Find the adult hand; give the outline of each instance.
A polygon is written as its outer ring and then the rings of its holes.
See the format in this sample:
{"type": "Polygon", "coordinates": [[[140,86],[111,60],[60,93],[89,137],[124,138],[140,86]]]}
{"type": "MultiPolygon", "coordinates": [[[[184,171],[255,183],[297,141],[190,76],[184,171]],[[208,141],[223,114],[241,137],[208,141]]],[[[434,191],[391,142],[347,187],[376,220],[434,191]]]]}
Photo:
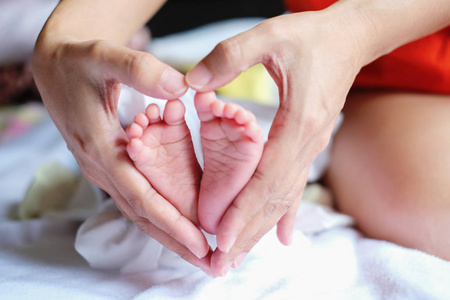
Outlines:
{"type": "Polygon", "coordinates": [[[218,248],[211,258],[211,267],[214,276],[224,275],[232,265],[237,265],[268,230],[278,223],[277,234],[282,244],[290,244],[295,217],[306,181],[309,167],[315,158],[327,145],[336,120],[356,75],[365,62],[363,43],[355,36],[362,36],[364,28],[359,28],[360,33],[349,27],[347,17],[332,10],[285,15],[265,21],[245,32],[222,42],[187,75],[187,81],[190,86],[201,92],[211,91],[231,81],[241,72],[258,63],[263,63],[279,88],[280,105],[272,126],[261,161],[253,177],[228,209],[219,226],[217,236],[218,248]]]}
{"type": "Polygon", "coordinates": [[[159,98],[174,99],[184,94],[187,89],[184,76],[147,53],[136,51],[108,42],[95,40],[82,42],[75,40],[58,41],[48,36],[44,32],[37,43],[33,59],[34,76],[44,102],[53,120],[63,136],[85,176],[110,194],[123,214],[134,222],[144,232],[191,263],[209,273],[209,247],[204,236],[196,226],[181,214],[167,201],[156,192],[145,178],[135,167],[126,152],[127,137],[118,120],[117,105],[122,82],[145,94],[159,98]]]}

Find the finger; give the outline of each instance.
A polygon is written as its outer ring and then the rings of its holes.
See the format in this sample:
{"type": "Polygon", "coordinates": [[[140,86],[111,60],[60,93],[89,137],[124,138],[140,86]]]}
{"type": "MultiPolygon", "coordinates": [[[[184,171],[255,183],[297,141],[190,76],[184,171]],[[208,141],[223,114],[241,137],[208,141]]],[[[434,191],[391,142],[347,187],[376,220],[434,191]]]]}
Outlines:
{"type": "Polygon", "coordinates": [[[313,136],[302,146],[295,143],[288,145],[281,141],[292,141],[292,136],[296,134],[299,130],[292,132],[289,126],[271,129],[271,136],[266,144],[261,161],[255,173],[243,190],[228,208],[219,225],[217,235],[217,244],[219,249],[224,252],[228,252],[239,238],[241,244],[244,244],[258,232],[265,222],[264,216],[269,217],[276,211],[284,211],[280,218],[289,208],[292,203],[301,193],[306,182],[308,168],[312,161],[324,148],[327,140],[324,136],[329,138],[329,127],[324,130],[325,134],[317,134],[313,136]],[[259,215],[257,221],[252,220],[259,215]]]}
{"type": "MultiPolygon", "coordinates": [[[[120,197],[129,204],[135,214],[147,220],[158,228],[165,232],[187,248],[198,257],[204,257],[209,251],[209,246],[205,237],[199,229],[190,221],[186,217],[182,216],[176,208],[154,190],[150,184],[146,179],[135,167],[125,149],[127,140],[124,131],[112,140],[108,140],[108,136],[99,137],[99,141],[104,144],[117,146],[112,148],[104,147],[101,155],[96,155],[96,164],[103,168],[104,174],[110,181],[107,192],[111,193],[120,191],[120,197]]],[[[126,212],[130,217],[130,212],[126,212]]]]}
{"type": "Polygon", "coordinates": [[[188,219],[179,213],[177,209],[153,189],[140,173],[136,171],[132,165],[125,164],[111,169],[111,174],[114,179],[115,185],[136,213],[136,214],[145,219],[185,246],[199,258],[204,257],[209,252],[209,246],[204,236],[198,228],[188,219]]]}
{"type": "Polygon", "coordinates": [[[232,247],[228,252],[218,251],[214,253],[211,259],[211,270],[214,276],[224,276],[228,271],[230,267],[238,265],[241,261],[243,256],[250,252],[253,247],[258,243],[263,236],[275,226],[284,215],[292,209],[296,210],[298,206],[295,202],[296,199],[300,199],[299,195],[301,192],[298,187],[303,185],[299,184],[277,204],[267,202],[264,208],[259,211],[246,226],[232,247]]]}
{"type": "Polygon", "coordinates": [[[98,56],[101,55],[103,66],[103,70],[105,74],[113,79],[132,87],[140,92],[153,97],[165,99],[175,99],[180,97],[186,92],[188,88],[183,75],[171,67],[163,63],[149,53],[134,50],[124,47],[111,44],[107,42],[101,41],[98,46],[94,47],[94,59],[98,60],[98,56]]]}
{"type": "Polygon", "coordinates": [[[85,168],[86,164],[86,160],[82,159],[76,159],[79,161],[80,167],[87,178],[109,193],[119,211],[128,219],[132,220],[138,227],[141,230],[159,242],[167,248],[181,256],[183,259],[200,268],[209,275],[211,275],[209,257],[211,255],[206,255],[201,259],[194,255],[193,252],[181,243],[165,232],[157,227],[146,219],[138,215],[128,202],[122,195],[110,178],[111,175],[104,171],[100,168],[96,168],[94,173],[91,168],[85,168]]]}
{"type": "Polygon", "coordinates": [[[195,255],[185,246],[168,234],[144,218],[140,217],[135,213],[133,211],[132,207],[127,203],[126,199],[121,196],[118,190],[113,190],[113,199],[115,199],[116,206],[122,211],[126,212],[139,229],[149,236],[156,240],[168,249],[178,254],[179,256],[193,265],[200,268],[209,275],[211,275],[210,266],[210,255],[209,253],[200,259],[195,255]]]}
{"type": "MultiPolygon", "coordinates": [[[[239,236],[256,215],[265,208],[267,214],[273,213],[276,209],[278,205],[283,204],[283,200],[287,197],[290,191],[289,183],[297,178],[298,174],[290,175],[296,170],[291,166],[287,166],[285,161],[291,161],[296,159],[288,159],[290,156],[285,147],[280,147],[275,138],[267,142],[263,154],[261,161],[255,173],[248,183],[226,211],[219,225],[217,235],[217,244],[219,249],[224,252],[228,252],[231,248],[239,236]]],[[[259,228],[253,228],[253,233],[259,232],[259,228]]]]}
{"type": "Polygon", "coordinates": [[[221,42],[196,66],[186,75],[186,81],[191,87],[199,91],[210,91],[215,89],[228,83],[235,78],[241,73],[257,63],[264,63],[270,59],[272,49],[267,47],[271,47],[266,42],[268,38],[269,31],[265,30],[268,25],[266,21],[251,29],[221,42]]]}
{"type": "Polygon", "coordinates": [[[279,240],[283,245],[287,246],[291,245],[292,241],[293,230],[296,218],[296,214],[301,201],[297,200],[296,202],[295,200],[293,207],[278,221],[277,226],[277,235],[279,240]]]}
{"type": "Polygon", "coordinates": [[[282,215],[284,210],[280,207],[278,210],[269,216],[263,211],[253,218],[251,223],[246,228],[228,253],[217,250],[211,255],[211,271],[214,277],[221,276],[225,276],[230,268],[231,267],[238,267],[242,262],[245,257],[267,232],[270,231],[279,220],[282,215]]]}
{"type": "Polygon", "coordinates": [[[303,191],[298,194],[296,201],[295,199],[292,206],[281,219],[277,222],[277,235],[280,242],[284,245],[288,246],[292,244],[293,229],[295,224],[297,212],[301,202],[303,191]]]}
{"type": "MultiPolygon", "coordinates": [[[[269,159],[260,163],[256,174],[257,181],[254,176],[226,212],[219,226],[217,237],[218,252],[223,254],[214,254],[211,261],[213,274],[224,274],[240,255],[244,255],[258,242],[260,238],[276,224],[285,213],[291,209],[296,212],[299,200],[307,179],[308,168],[303,167],[304,160],[290,159],[283,147],[280,150],[279,143],[271,143],[265,150],[262,160],[269,159]],[[287,162],[295,161],[295,167],[283,165],[287,162]],[[267,174],[263,178],[261,174],[267,174]]],[[[307,145],[301,152],[308,153],[313,146],[307,145]]],[[[294,218],[290,217],[291,223],[286,225],[290,228],[293,224],[294,218]]],[[[302,153],[298,157],[304,158],[302,153]]]]}

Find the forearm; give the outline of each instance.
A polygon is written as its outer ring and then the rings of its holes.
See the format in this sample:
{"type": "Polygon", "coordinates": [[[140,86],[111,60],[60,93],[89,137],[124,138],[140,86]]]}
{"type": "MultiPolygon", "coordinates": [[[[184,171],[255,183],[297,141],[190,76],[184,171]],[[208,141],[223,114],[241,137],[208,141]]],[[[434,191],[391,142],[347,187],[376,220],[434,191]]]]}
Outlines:
{"type": "Polygon", "coordinates": [[[348,24],[352,29],[356,38],[363,39],[364,63],[367,64],[381,56],[405,44],[435,32],[449,25],[450,25],[450,1],[446,0],[406,0],[402,1],[384,0],[341,0],[327,9],[329,12],[340,14],[342,20],[348,24]]]}
{"type": "Polygon", "coordinates": [[[117,0],[62,0],[50,17],[43,32],[43,35],[55,37],[62,36],[67,36],[81,41],[88,40],[97,39],[113,41],[121,44],[125,44],[134,32],[146,23],[159,9],[164,4],[166,0],[135,0],[131,1],[117,0]]]}

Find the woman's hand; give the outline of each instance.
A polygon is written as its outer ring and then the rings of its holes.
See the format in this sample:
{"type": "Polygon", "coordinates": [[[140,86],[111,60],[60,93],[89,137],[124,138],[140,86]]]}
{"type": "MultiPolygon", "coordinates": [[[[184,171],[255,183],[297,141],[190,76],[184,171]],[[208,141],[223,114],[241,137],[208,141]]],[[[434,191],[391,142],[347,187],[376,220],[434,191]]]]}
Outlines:
{"type": "Polygon", "coordinates": [[[212,255],[211,262],[212,271],[215,276],[224,275],[232,265],[237,265],[265,233],[278,223],[277,233],[280,241],[286,245],[290,244],[295,217],[306,181],[309,167],[315,158],[327,145],[334,125],[355,77],[365,62],[363,43],[354,37],[362,35],[348,26],[346,18],[333,12],[323,11],[285,15],[268,20],[245,32],[221,43],[187,75],[187,81],[193,88],[204,92],[213,90],[227,83],[254,64],[263,63],[278,86],[280,97],[280,106],[271,128],[261,161],[253,177],[228,209],[219,226],[217,237],[218,250],[212,255]]]}
{"type": "Polygon", "coordinates": [[[33,59],[34,76],[44,102],[52,118],[78,162],[85,176],[110,194],[123,214],[134,222],[141,230],[181,256],[186,260],[209,273],[209,247],[204,236],[196,226],[183,216],[167,201],[156,192],[145,178],[135,167],[126,152],[127,137],[118,120],[117,105],[122,83],[126,84],[145,94],[159,98],[172,99],[180,97],[187,89],[184,76],[147,53],[132,50],[113,43],[102,41],[92,41],[82,42],[75,40],[60,41],[46,35],[44,30],[37,44],[33,59]]]}

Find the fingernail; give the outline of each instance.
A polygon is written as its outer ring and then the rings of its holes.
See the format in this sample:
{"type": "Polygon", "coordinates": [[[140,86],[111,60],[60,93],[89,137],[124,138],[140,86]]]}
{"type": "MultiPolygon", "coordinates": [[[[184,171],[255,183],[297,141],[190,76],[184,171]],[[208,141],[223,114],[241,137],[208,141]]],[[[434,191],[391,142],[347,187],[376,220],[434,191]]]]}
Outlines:
{"type": "Polygon", "coordinates": [[[238,268],[240,266],[247,255],[249,253],[243,253],[237,257],[234,262],[233,265],[234,268],[238,268]]]}
{"type": "Polygon", "coordinates": [[[203,257],[199,255],[199,253],[196,249],[189,247],[188,248],[197,258],[202,259],[203,257]]]}
{"type": "Polygon", "coordinates": [[[211,80],[213,76],[209,70],[208,70],[204,64],[200,63],[190,71],[187,73],[186,78],[188,85],[195,89],[200,89],[207,85],[211,80]]]}
{"type": "Polygon", "coordinates": [[[180,95],[184,94],[188,87],[187,86],[183,75],[174,69],[170,68],[166,68],[162,76],[161,85],[162,88],[169,93],[171,93],[176,95],[180,95]]]}
{"type": "Polygon", "coordinates": [[[213,277],[212,273],[210,269],[203,266],[198,267],[207,275],[212,278],[213,278],[213,277]]]}
{"type": "Polygon", "coordinates": [[[233,263],[234,262],[230,262],[227,264],[220,270],[219,275],[219,276],[223,277],[226,276],[233,263]]]}
{"type": "Polygon", "coordinates": [[[222,237],[222,241],[219,246],[218,244],[219,249],[223,252],[228,253],[234,244],[236,240],[237,237],[233,235],[225,235],[222,237]]]}

